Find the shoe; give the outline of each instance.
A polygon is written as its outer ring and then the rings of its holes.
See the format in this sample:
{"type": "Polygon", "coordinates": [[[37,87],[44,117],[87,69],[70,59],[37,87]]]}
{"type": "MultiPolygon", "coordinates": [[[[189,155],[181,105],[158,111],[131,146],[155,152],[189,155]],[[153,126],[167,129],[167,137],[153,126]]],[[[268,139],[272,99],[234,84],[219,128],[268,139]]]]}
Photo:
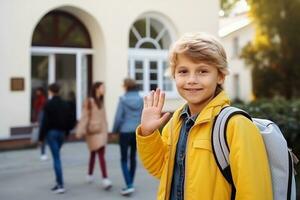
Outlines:
{"type": "Polygon", "coordinates": [[[42,154],[40,157],[41,162],[42,161],[46,161],[48,158],[49,157],[45,154],[42,154]]]}
{"type": "Polygon", "coordinates": [[[132,194],[132,193],[136,190],[132,187],[128,188],[123,188],[120,193],[122,194],[120,195],[127,196],[128,196],[132,194]]]}
{"type": "Polygon", "coordinates": [[[108,178],[104,178],[102,181],[102,185],[105,190],[107,190],[111,188],[112,187],[112,183],[108,178]]]}
{"type": "Polygon", "coordinates": [[[60,194],[65,193],[65,190],[63,186],[55,185],[57,186],[55,186],[50,190],[56,194],[60,194]]]}
{"type": "Polygon", "coordinates": [[[87,175],[86,177],[86,181],[87,183],[91,183],[94,182],[94,178],[93,175],[87,175]]]}

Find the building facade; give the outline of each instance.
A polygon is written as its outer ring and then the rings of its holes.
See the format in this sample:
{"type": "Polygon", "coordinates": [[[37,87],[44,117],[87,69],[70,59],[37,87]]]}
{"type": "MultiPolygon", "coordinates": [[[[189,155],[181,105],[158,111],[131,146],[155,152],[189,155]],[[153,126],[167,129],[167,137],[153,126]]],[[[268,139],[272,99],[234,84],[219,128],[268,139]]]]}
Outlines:
{"type": "Polygon", "coordinates": [[[119,95],[123,94],[122,81],[128,75],[137,80],[142,95],[157,87],[163,88],[167,94],[167,101],[164,110],[172,110],[182,102],[179,97],[171,80],[166,74],[168,49],[171,43],[184,33],[194,31],[204,31],[218,36],[218,16],[219,4],[217,0],[212,1],[196,0],[175,1],[169,0],[146,0],[142,1],[136,0],[127,1],[117,0],[106,1],[102,0],[42,0],[1,0],[0,5],[0,22],[1,26],[0,37],[0,59],[1,63],[0,72],[0,93],[2,100],[0,106],[0,138],[10,138],[13,130],[19,127],[30,127],[32,123],[32,105],[34,90],[38,87],[46,88],[49,83],[58,82],[62,88],[62,96],[66,99],[73,99],[76,103],[76,115],[80,116],[82,100],[86,97],[89,88],[94,81],[104,81],[106,89],[105,102],[110,128],[112,123],[119,95]]]}
{"type": "Polygon", "coordinates": [[[247,43],[253,40],[255,35],[255,31],[251,21],[250,20],[247,15],[248,12],[244,12],[238,14],[234,16],[230,16],[225,18],[220,18],[220,23],[219,36],[222,43],[227,53],[228,65],[230,73],[226,80],[225,85],[226,90],[232,100],[241,101],[239,100],[248,102],[254,99],[252,85],[252,71],[250,66],[247,66],[243,59],[240,57],[242,49],[247,43]]]}

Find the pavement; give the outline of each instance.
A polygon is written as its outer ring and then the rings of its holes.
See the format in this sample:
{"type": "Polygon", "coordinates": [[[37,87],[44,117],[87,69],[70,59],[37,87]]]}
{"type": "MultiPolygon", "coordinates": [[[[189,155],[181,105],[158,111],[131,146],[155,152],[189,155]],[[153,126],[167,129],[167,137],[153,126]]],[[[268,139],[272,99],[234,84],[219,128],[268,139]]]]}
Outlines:
{"type": "Polygon", "coordinates": [[[135,193],[128,197],[121,196],[120,191],[124,186],[124,182],[120,165],[120,152],[118,144],[109,144],[106,149],[106,158],[109,177],[113,183],[113,187],[108,191],[103,190],[101,184],[101,177],[98,160],[96,160],[96,165],[94,171],[95,182],[89,185],[85,180],[88,164],[88,158],[89,154],[86,146],[84,142],[72,142],[64,144],[61,154],[62,158],[63,170],[66,193],[62,194],[55,194],[50,191],[54,184],[54,172],[52,168],[52,160],[48,146],[47,148],[48,160],[41,161],[39,155],[39,149],[28,149],[13,151],[0,152],[0,200],[89,200],[152,200],[156,199],[156,193],[158,185],[158,181],[153,177],[144,169],[138,160],[135,182],[135,193]]]}

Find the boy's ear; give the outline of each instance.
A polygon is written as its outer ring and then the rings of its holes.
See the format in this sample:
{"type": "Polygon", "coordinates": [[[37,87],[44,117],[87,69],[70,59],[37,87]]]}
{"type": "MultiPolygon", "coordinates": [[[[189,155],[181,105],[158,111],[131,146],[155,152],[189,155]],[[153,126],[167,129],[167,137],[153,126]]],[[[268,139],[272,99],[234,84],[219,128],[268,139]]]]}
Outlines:
{"type": "Polygon", "coordinates": [[[218,76],[218,80],[217,80],[219,85],[223,85],[225,79],[225,75],[221,73],[219,73],[218,76]]]}

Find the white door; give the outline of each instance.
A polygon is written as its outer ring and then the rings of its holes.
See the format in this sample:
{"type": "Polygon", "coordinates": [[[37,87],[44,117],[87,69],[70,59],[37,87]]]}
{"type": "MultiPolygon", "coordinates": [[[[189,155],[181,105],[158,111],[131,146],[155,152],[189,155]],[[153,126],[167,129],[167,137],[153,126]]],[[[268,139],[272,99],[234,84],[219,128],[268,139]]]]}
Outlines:
{"type": "Polygon", "coordinates": [[[66,49],[40,48],[33,48],[32,53],[32,71],[31,75],[32,94],[34,89],[38,87],[43,87],[47,92],[47,86],[50,84],[55,82],[59,84],[61,88],[60,94],[62,98],[68,101],[75,103],[76,107],[76,113],[77,119],[80,117],[83,100],[87,97],[88,91],[88,57],[91,53],[90,51],[84,52],[81,50],[79,51],[75,49],[66,49]]]}

